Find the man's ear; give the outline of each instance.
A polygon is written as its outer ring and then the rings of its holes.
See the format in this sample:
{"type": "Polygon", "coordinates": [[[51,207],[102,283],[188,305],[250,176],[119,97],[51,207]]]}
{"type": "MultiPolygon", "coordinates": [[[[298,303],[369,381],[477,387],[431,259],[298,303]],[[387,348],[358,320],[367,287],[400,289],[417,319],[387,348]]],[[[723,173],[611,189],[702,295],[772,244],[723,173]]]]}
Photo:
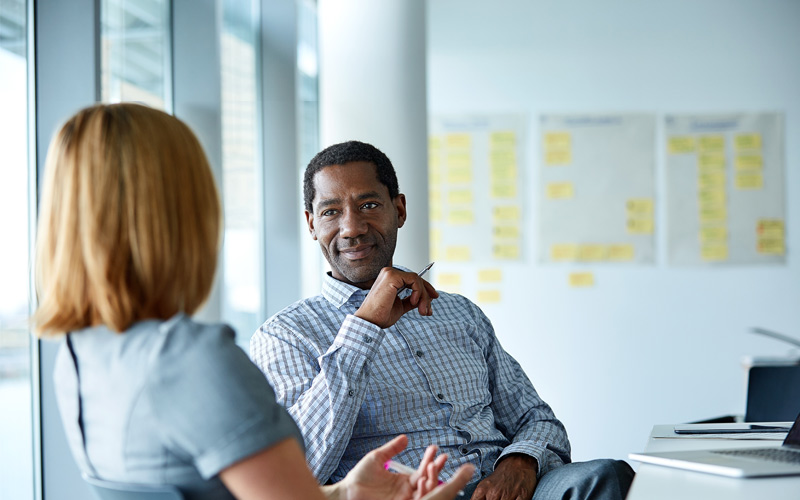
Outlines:
{"type": "Polygon", "coordinates": [[[307,211],[305,211],[305,216],[309,231],[311,235],[314,240],[318,240],[315,232],[314,223],[314,218],[313,213],[311,213],[307,211]]]}
{"type": "Polygon", "coordinates": [[[404,194],[400,193],[394,198],[393,202],[397,211],[398,217],[398,228],[403,227],[407,217],[406,203],[406,199],[404,194]]]}

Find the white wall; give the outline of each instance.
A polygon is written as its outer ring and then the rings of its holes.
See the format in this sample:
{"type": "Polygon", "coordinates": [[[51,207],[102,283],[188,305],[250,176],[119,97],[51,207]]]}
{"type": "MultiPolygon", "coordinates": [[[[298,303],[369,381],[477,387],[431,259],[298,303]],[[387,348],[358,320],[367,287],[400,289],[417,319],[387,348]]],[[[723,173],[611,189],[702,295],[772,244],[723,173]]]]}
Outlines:
{"type": "MultiPolygon", "coordinates": [[[[665,255],[663,140],[658,137],[657,180],[657,263],[653,266],[579,266],[595,273],[596,285],[593,289],[569,289],[566,276],[573,267],[539,265],[531,251],[525,264],[505,266],[503,304],[484,308],[504,345],[518,360],[568,429],[575,461],[604,456],[623,458],[642,449],[653,424],[686,421],[745,411],[744,374],[740,361],[744,355],[784,355],[789,350],[780,343],[746,333],[750,326],[762,326],[800,337],[800,264],[791,251],[800,246],[800,180],[796,170],[800,150],[800,2],[793,0],[558,1],[510,0],[428,0],[428,101],[430,114],[518,112],[529,115],[527,182],[528,208],[537,206],[536,159],[540,157],[535,119],[540,113],[641,111],[662,114],[678,112],[781,111],[786,117],[787,266],[708,268],[669,268],[665,255]]],[[[533,208],[526,213],[527,249],[535,249],[537,216],[533,208]]]]}

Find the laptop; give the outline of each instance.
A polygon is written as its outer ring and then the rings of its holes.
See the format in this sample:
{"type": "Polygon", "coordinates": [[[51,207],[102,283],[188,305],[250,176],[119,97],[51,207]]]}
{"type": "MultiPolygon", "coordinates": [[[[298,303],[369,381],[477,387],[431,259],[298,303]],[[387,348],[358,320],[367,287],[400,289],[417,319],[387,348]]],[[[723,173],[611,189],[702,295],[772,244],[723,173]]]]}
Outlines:
{"type": "Polygon", "coordinates": [[[710,450],[699,450],[653,453],[636,453],[628,455],[630,459],[640,462],[733,477],[755,477],[800,475],[800,415],[798,415],[782,445],[768,447],[710,450]]]}

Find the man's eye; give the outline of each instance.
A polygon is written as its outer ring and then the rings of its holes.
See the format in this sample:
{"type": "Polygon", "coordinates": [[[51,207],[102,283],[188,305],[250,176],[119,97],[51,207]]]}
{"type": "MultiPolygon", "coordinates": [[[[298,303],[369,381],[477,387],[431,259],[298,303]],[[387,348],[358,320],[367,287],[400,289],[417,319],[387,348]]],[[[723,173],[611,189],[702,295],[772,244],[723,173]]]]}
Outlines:
{"type": "Polygon", "coordinates": [[[329,210],[325,210],[320,214],[323,216],[331,216],[335,214],[336,212],[336,211],[332,209],[327,209],[329,210]]]}
{"type": "Polygon", "coordinates": [[[373,202],[368,202],[364,204],[363,203],[362,208],[368,209],[372,209],[377,207],[378,205],[377,203],[373,202]]]}

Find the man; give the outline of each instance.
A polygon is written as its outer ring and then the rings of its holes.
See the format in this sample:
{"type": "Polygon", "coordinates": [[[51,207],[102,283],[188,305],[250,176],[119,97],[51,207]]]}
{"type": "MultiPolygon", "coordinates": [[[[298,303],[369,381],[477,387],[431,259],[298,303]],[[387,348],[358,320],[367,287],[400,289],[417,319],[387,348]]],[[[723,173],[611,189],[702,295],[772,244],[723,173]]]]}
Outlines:
{"type": "Polygon", "coordinates": [[[321,295],[294,303],[265,322],[251,340],[251,356],[274,386],[278,402],[286,407],[304,433],[309,465],[320,483],[341,479],[365,453],[399,433],[408,435],[409,447],[397,460],[409,464],[418,463],[428,443],[435,443],[451,457],[443,473],[448,477],[462,462],[476,465],[476,477],[466,490],[475,499],[531,499],[535,490],[538,498],[573,498],[568,491],[590,495],[607,488],[615,499],[624,497],[633,474],[625,462],[601,461],[570,465],[570,447],[564,427],[539,396],[517,362],[501,348],[488,319],[477,306],[462,296],[439,292],[415,273],[392,265],[397,233],[406,220],[406,202],[389,159],[373,145],[352,141],[325,148],[309,163],[304,176],[305,215],[311,236],[317,241],[332,270],[325,278],[321,295]]]}

